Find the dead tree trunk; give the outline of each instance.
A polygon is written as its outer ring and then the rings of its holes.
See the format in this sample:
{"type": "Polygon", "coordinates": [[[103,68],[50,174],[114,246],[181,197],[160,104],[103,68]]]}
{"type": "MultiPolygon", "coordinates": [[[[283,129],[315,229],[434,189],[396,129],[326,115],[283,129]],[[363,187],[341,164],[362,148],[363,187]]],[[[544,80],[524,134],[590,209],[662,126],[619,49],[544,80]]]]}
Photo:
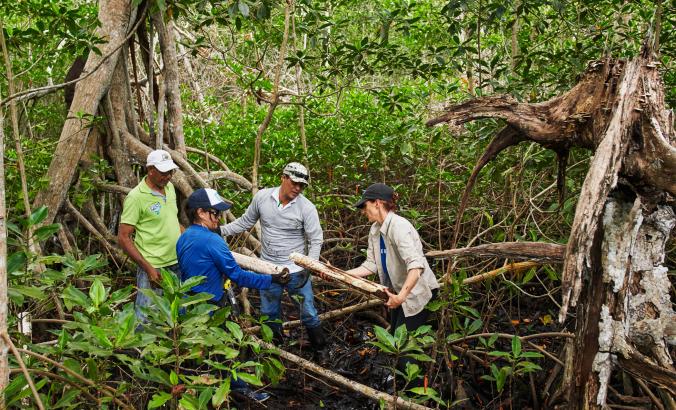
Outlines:
{"type": "MultiPolygon", "coordinates": [[[[520,103],[506,96],[480,98],[448,108],[444,115],[429,121],[428,125],[446,122],[458,124],[481,118],[503,118],[508,125],[495,136],[474,168],[462,199],[456,224],[456,238],[469,193],[481,169],[503,150],[522,141],[533,141],[558,152],[560,169],[564,169],[568,150],[573,147],[585,147],[595,151],[580,195],[570,236],[563,258],[561,323],[567,320],[569,307],[575,307],[575,339],[571,354],[567,355],[565,376],[560,385],[565,408],[600,408],[606,406],[608,383],[614,371],[620,369],[659,391],[666,408],[673,408],[676,391],[676,375],[666,342],[672,338],[675,316],[670,299],[670,285],[663,262],[666,242],[675,223],[673,207],[676,190],[676,155],[672,113],[664,108],[663,86],[651,50],[645,46],[642,55],[630,61],[612,60],[591,63],[578,84],[562,96],[537,104],[520,103]]],[[[559,172],[559,180],[566,176],[559,172]]]]}

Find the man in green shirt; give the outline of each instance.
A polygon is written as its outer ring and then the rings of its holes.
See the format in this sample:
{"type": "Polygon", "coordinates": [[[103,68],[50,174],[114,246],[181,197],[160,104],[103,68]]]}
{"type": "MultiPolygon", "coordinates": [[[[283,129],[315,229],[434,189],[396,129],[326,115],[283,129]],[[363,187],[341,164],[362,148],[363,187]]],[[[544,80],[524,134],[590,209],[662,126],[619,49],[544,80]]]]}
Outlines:
{"type": "MultiPolygon", "coordinates": [[[[159,268],[170,270],[180,277],[176,251],[176,244],[182,230],[178,220],[178,210],[175,190],[170,181],[177,166],[173,161],[169,153],[163,150],[154,150],[147,156],[147,176],[126,196],[118,232],[118,242],[127,255],[137,263],[137,289],[152,289],[157,293],[162,292],[153,285],[161,280],[159,268]]],[[[142,322],[146,322],[146,317],[141,308],[151,306],[151,300],[140,291],[136,298],[136,316],[142,322]]]]}

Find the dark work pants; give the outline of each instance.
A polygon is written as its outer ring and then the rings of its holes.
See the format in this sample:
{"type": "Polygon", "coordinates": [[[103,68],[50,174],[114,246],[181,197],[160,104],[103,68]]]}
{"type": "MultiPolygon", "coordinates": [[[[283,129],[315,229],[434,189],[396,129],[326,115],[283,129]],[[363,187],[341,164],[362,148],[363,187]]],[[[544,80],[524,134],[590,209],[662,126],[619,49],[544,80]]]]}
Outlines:
{"type": "MultiPolygon", "coordinates": [[[[390,311],[390,333],[394,334],[397,327],[405,325],[408,332],[412,332],[424,325],[427,324],[432,313],[425,308],[422,311],[415,315],[407,317],[404,314],[402,306],[400,306],[390,311]]],[[[422,374],[424,375],[424,367],[416,360],[402,356],[397,363],[397,369],[405,373],[407,363],[416,364],[423,370],[422,374]]],[[[419,387],[423,387],[423,378],[419,378],[418,380],[411,381],[407,388],[419,387]]],[[[432,291],[432,299],[429,301],[435,300],[437,296],[438,290],[436,289],[432,291]]]]}

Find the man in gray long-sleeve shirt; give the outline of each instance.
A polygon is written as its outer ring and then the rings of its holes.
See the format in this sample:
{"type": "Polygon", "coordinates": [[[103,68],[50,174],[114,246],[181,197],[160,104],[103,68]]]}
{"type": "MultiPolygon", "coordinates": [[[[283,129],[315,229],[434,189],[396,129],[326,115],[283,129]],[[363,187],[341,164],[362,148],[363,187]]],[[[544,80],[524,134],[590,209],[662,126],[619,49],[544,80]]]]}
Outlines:
{"type": "MultiPolygon", "coordinates": [[[[288,268],[291,274],[291,281],[285,286],[273,284],[269,289],[261,291],[261,313],[273,321],[280,319],[281,299],[284,286],[290,295],[300,295],[301,302],[292,297],[293,301],[299,306],[301,319],[307,329],[311,344],[315,349],[320,350],[326,345],[326,339],[315,306],[310,276],[299,266],[293,263],[288,257],[292,252],[304,253],[314,259],[319,259],[323,236],[316,207],[301,193],[308,184],[308,174],[306,168],[298,163],[292,162],[285,166],[282,174],[280,186],[261,190],[254,197],[246,212],[237,220],[221,227],[221,235],[227,236],[250,230],[259,219],[262,227],[261,240],[262,246],[261,259],[288,268]]],[[[277,340],[281,341],[283,337],[281,324],[268,322],[277,340]]]]}

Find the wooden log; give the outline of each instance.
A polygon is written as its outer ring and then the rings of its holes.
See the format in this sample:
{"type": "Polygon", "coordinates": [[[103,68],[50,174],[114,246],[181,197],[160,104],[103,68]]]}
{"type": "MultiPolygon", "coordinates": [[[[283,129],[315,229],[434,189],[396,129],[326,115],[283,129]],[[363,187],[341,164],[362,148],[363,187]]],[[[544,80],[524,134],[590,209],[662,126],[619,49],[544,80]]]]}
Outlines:
{"type": "Polygon", "coordinates": [[[273,264],[269,262],[264,261],[258,258],[241,254],[240,253],[232,252],[232,254],[236,262],[243,268],[252,271],[265,274],[272,274],[270,275],[287,273],[289,272],[288,268],[273,264]]]}
{"type": "Polygon", "coordinates": [[[326,369],[312,362],[283,350],[252,335],[254,340],[266,349],[276,352],[281,358],[298,365],[307,370],[337,384],[377,401],[383,401],[389,403],[399,409],[427,410],[431,410],[430,408],[404,399],[400,397],[396,397],[351,380],[341,375],[326,369]]]}
{"type": "Polygon", "coordinates": [[[507,272],[518,272],[539,266],[540,263],[532,261],[527,261],[525,262],[511,263],[494,270],[480,274],[467,278],[463,280],[463,284],[471,284],[483,281],[494,277],[507,272]]]}
{"type": "Polygon", "coordinates": [[[562,263],[565,249],[565,245],[551,243],[535,242],[506,242],[504,243],[486,244],[473,247],[427,252],[424,256],[436,258],[442,258],[458,256],[478,256],[501,257],[513,259],[531,259],[562,263]]]}
{"type": "Polygon", "coordinates": [[[331,279],[335,280],[344,284],[353,289],[365,294],[374,296],[385,301],[388,299],[386,291],[387,287],[363,278],[353,276],[338,268],[328,265],[304,255],[295,252],[289,255],[289,259],[298,265],[311,271],[320,273],[331,279]]]}

